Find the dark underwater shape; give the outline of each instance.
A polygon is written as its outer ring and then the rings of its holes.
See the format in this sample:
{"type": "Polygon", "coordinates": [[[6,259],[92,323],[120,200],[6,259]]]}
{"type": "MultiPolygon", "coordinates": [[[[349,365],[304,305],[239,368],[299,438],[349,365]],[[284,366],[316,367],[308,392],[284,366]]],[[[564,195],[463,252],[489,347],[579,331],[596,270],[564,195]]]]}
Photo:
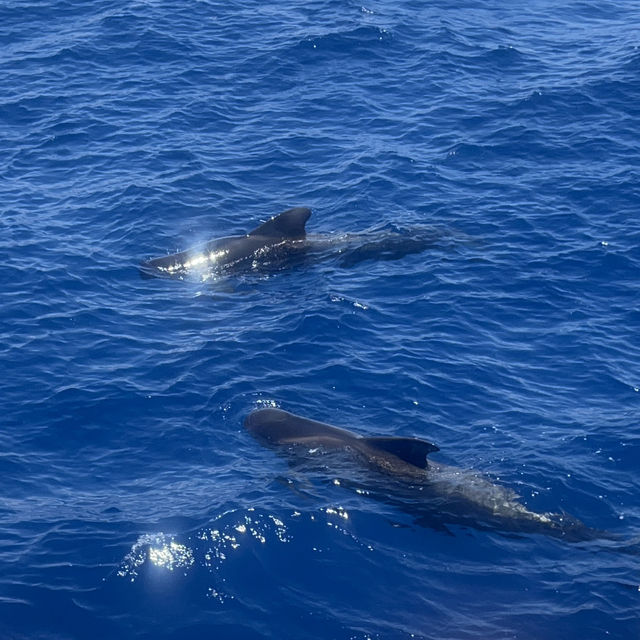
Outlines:
{"type": "Polygon", "coordinates": [[[279,409],[260,409],[248,415],[244,423],[245,428],[264,444],[275,447],[286,447],[289,452],[307,457],[317,452],[346,451],[363,466],[376,472],[367,480],[366,493],[411,513],[419,524],[436,528],[446,528],[446,524],[458,524],[505,532],[545,534],[571,542],[578,542],[599,539],[617,539],[609,533],[590,528],[567,514],[539,513],[530,510],[518,501],[518,495],[511,489],[494,484],[480,474],[435,462],[427,462],[427,454],[439,451],[438,447],[426,441],[415,438],[393,437],[361,437],[349,431],[289,413],[279,409]]]}
{"type": "Polygon", "coordinates": [[[347,267],[369,259],[394,260],[412,253],[419,253],[436,244],[443,234],[431,228],[418,227],[404,231],[386,229],[353,233],[308,236],[305,227],[312,211],[305,207],[296,207],[285,211],[267,221],[245,235],[220,238],[181,252],[144,261],[139,269],[144,278],[159,277],[182,279],[195,276],[203,281],[212,276],[222,276],[235,273],[273,271],[289,267],[312,255],[317,259],[322,259],[336,254],[340,256],[340,265],[347,267]]]}

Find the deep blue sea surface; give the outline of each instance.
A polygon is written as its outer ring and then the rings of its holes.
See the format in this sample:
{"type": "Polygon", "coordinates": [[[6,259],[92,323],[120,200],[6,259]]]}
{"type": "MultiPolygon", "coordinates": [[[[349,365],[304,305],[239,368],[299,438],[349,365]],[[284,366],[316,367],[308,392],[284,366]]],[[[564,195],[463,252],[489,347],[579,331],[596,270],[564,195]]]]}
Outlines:
{"type": "Polygon", "coordinates": [[[0,6],[0,478],[0,638],[10,640],[269,638],[359,640],[631,639],[640,637],[640,10],[637,0],[433,0],[336,0],[293,2],[125,0],[4,0],[0,6]],[[538,534],[513,534],[471,526],[429,527],[403,505],[353,490],[323,458],[307,473],[252,438],[242,426],[248,412],[271,405],[368,435],[419,436],[441,447],[431,458],[478,472],[517,491],[531,510],[569,513],[620,538],[576,543],[538,534]],[[207,281],[140,278],[138,263],[214,238],[245,232],[292,205],[312,207],[309,232],[331,235],[373,229],[438,228],[450,241],[394,260],[367,259],[348,266],[332,258],[265,272],[253,271],[207,281]]]}

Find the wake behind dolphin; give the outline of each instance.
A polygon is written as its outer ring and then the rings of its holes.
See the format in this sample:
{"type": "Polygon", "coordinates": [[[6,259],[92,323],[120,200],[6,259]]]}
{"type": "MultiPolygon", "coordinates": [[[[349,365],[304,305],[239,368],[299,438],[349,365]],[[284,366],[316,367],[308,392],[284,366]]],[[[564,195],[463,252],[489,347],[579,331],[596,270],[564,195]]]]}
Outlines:
{"type": "Polygon", "coordinates": [[[286,448],[290,453],[307,457],[339,451],[347,452],[353,460],[376,472],[377,480],[372,483],[377,489],[373,493],[382,495],[381,499],[410,512],[417,517],[417,522],[440,529],[445,524],[460,524],[482,529],[493,529],[504,532],[541,533],[572,542],[600,539],[616,539],[610,533],[590,528],[575,518],[566,514],[542,513],[531,511],[518,501],[518,495],[510,489],[493,483],[481,475],[437,462],[427,461],[427,456],[440,450],[436,445],[421,439],[400,437],[363,437],[346,430],[289,413],[279,409],[260,409],[248,415],[244,423],[245,428],[265,445],[286,448]],[[382,487],[380,480],[386,478],[382,487]]]}
{"type": "Polygon", "coordinates": [[[312,213],[308,207],[294,207],[283,212],[260,225],[245,235],[220,238],[181,252],[144,261],[139,268],[144,278],[159,277],[178,279],[193,278],[200,280],[237,273],[270,272],[291,266],[312,255],[318,259],[337,254],[341,257],[341,266],[351,266],[368,259],[394,260],[408,254],[421,252],[437,243],[443,234],[431,228],[418,227],[405,231],[387,229],[350,233],[308,236],[305,225],[312,213]]]}

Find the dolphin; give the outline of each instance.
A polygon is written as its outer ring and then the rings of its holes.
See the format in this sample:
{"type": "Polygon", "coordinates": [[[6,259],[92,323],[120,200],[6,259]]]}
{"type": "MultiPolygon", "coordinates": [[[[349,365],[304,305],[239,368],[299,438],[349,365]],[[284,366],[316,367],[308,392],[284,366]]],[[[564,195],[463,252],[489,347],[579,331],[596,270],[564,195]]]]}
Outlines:
{"type": "Polygon", "coordinates": [[[291,453],[308,457],[316,453],[327,454],[338,451],[347,452],[350,459],[373,471],[377,480],[367,479],[366,493],[382,495],[382,500],[418,516],[416,522],[448,531],[446,524],[454,524],[504,532],[546,534],[572,543],[597,539],[617,539],[607,532],[590,528],[572,516],[556,513],[540,513],[530,510],[518,501],[518,495],[511,489],[492,483],[482,475],[426,459],[428,455],[440,451],[436,444],[413,437],[364,437],[343,429],[274,408],[255,410],[246,417],[243,425],[254,437],[267,446],[285,448],[291,453]]]}
{"type": "Polygon", "coordinates": [[[420,252],[436,244],[442,233],[430,228],[417,227],[406,231],[383,229],[369,231],[328,235],[308,235],[305,226],[311,215],[311,209],[304,207],[294,207],[274,216],[245,235],[220,238],[178,253],[143,261],[139,271],[144,278],[160,277],[182,279],[194,276],[203,280],[216,276],[256,271],[274,271],[297,263],[311,253],[320,258],[340,254],[342,266],[351,266],[368,259],[394,260],[408,254],[420,252]]]}

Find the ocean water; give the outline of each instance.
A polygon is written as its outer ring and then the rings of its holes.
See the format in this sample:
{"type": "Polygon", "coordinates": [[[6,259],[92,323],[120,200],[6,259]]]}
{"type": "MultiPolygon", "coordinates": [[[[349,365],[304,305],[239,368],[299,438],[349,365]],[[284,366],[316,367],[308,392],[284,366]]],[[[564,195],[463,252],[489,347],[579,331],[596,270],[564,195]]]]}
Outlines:
{"type": "Polygon", "coordinates": [[[396,1],[382,0],[290,2],[123,0],[5,0],[0,7],[0,284],[0,478],[0,637],[10,640],[252,638],[385,639],[627,639],[640,637],[640,310],[640,47],[640,7],[635,0],[396,1]],[[623,540],[574,543],[541,535],[515,535],[468,526],[433,528],[417,521],[409,508],[346,487],[329,463],[305,472],[255,441],[241,426],[249,411],[273,405],[367,435],[412,435],[438,443],[437,460],[478,471],[515,490],[534,511],[566,512],[623,540]],[[422,227],[445,230],[451,242],[390,260],[371,258],[348,267],[332,259],[207,281],[141,280],[138,263],[217,237],[243,233],[291,205],[312,207],[308,231],[323,234],[422,227]]]}

